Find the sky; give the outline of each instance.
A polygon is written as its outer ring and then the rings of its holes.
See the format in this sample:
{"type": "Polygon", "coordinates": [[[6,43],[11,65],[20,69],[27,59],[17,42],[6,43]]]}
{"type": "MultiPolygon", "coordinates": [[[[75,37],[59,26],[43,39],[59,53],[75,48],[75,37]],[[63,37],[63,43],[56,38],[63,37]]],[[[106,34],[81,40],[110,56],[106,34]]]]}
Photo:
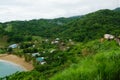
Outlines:
{"type": "Polygon", "coordinates": [[[24,20],[39,19],[43,18],[47,19],[51,19],[61,17],[67,17],[81,15],[88,14],[88,13],[96,11],[102,9],[114,9],[119,6],[119,0],[0,0],[0,22],[3,22],[17,20],[24,20]]]}

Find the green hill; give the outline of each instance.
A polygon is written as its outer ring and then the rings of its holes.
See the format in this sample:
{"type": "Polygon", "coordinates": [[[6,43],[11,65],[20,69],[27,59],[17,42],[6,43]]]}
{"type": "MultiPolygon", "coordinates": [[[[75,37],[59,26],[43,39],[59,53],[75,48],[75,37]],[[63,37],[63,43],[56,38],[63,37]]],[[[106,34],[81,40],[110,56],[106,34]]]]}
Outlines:
{"type": "Polygon", "coordinates": [[[87,41],[101,38],[104,34],[109,33],[107,34],[112,34],[118,36],[120,33],[120,22],[120,12],[115,10],[117,10],[120,8],[118,8],[114,10],[107,10],[109,9],[101,10],[82,16],[78,16],[67,18],[48,19],[33,20],[27,21],[15,21],[3,23],[2,26],[6,33],[6,34],[10,36],[10,40],[8,41],[16,41],[15,37],[17,37],[24,41],[25,35],[30,36],[40,36],[44,38],[54,38],[59,37],[65,39],[72,39],[79,42],[87,41]],[[72,35],[69,35],[70,34],[72,35]]]}
{"type": "Polygon", "coordinates": [[[106,40],[102,42],[99,41],[101,40],[95,40],[85,43],[79,43],[77,44],[66,53],[66,54],[68,57],[67,61],[68,60],[65,64],[70,64],[70,67],[69,67],[64,70],[60,69],[63,67],[61,65],[59,68],[49,69],[47,71],[41,72],[40,73],[36,71],[26,72],[28,73],[23,72],[21,73],[17,73],[9,77],[8,80],[14,80],[12,79],[20,80],[24,80],[28,79],[33,80],[39,79],[40,80],[119,80],[120,78],[120,46],[115,42],[117,41],[110,41],[106,40]],[[53,72],[56,71],[57,71],[57,73],[53,72]],[[36,74],[36,77],[33,76],[36,74]],[[50,75],[51,75],[52,73],[52,76],[47,76],[50,75]],[[71,60],[72,62],[72,63],[70,62],[71,60]],[[54,73],[54,77],[53,75],[54,73]]]}
{"type": "Polygon", "coordinates": [[[116,35],[116,36],[120,34],[120,28],[119,24],[120,26],[119,20],[120,22],[120,13],[118,12],[113,11],[109,10],[99,10],[99,11],[92,13],[89,14],[84,16],[83,17],[72,22],[66,25],[67,29],[60,34],[62,36],[65,38],[67,37],[68,38],[75,39],[73,40],[80,41],[87,41],[96,39],[101,38],[104,34],[109,33],[107,34],[112,34],[116,35]],[[67,34],[65,33],[70,33],[68,34],[67,34]],[[70,34],[71,34],[72,35],[68,35],[70,34]]]}
{"type": "Polygon", "coordinates": [[[120,11],[120,7],[119,7],[114,10],[116,11],[120,11]]]}
{"type": "Polygon", "coordinates": [[[45,62],[46,60],[47,64],[41,65],[37,63],[34,63],[35,68],[33,71],[16,73],[10,76],[6,77],[6,79],[11,80],[119,80],[120,78],[120,47],[116,41],[114,40],[107,40],[103,39],[104,34],[111,34],[115,36],[116,37],[120,36],[120,12],[115,10],[111,10],[105,9],[106,10],[101,10],[81,16],[76,16],[68,18],[46,19],[35,20],[25,21],[13,21],[4,23],[0,23],[0,36],[7,36],[7,39],[8,43],[17,43],[21,44],[19,49],[13,49],[14,54],[16,50],[16,55],[23,56],[24,56],[27,61],[32,60],[30,59],[36,60],[29,55],[28,57],[27,53],[41,52],[40,57],[46,57],[45,62]],[[61,40],[56,44],[52,44],[52,41],[56,41],[56,38],[61,40]],[[68,49],[62,50],[60,49],[66,48],[68,49]],[[53,53],[49,53],[52,49],[53,53]],[[33,48],[33,45],[37,45],[35,46],[33,48]]]}
{"type": "MultiPolygon", "coordinates": [[[[83,49],[87,51],[83,51],[83,55],[85,53],[89,54],[93,54],[86,57],[81,60],[80,60],[78,64],[75,64],[71,65],[71,67],[62,72],[59,73],[52,77],[50,80],[119,80],[120,78],[120,48],[116,43],[115,41],[105,41],[101,43],[98,41],[93,41],[86,44],[85,43],[85,46],[82,45],[83,49]]],[[[80,47],[82,46],[80,45],[78,45],[74,48],[76,49],[72,52],[75,52],[76,54],[76,50],[80,53],[82,52],[80,47]]]]}

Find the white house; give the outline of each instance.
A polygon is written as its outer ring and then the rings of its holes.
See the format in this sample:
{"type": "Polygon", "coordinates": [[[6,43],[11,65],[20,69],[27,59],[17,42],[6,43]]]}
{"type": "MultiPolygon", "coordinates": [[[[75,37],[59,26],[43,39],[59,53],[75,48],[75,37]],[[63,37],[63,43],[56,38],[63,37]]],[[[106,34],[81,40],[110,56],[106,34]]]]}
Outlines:
{"type": "Polygon", "coordinates": [[[33,53],[32,56],[33,57],[41,55],[38,53],[33,53]]]}
{"type": "Polygon", "coordinates": [[[69,42],[72,42],[72,39],[69,39],[69,42]]]}
{"type": "Polygon", "coordinates": [[[47,62],[44,61],[40,63],[42,64],[41,65],[45,64],[47,62]]]}
{"type": "Polygon", "coordinates": [[[54,39],[58,41],[61,39],[59,38],[54,39]]]}
{"type": "Polygon", "coordinates": [[[35,46],[36,45],[32,45],[33,49],[35,46]]]}
{"type": "Polygon", "coordinates": [[[59,41],[54,41],[55,44],[59,43],[59,41]]]}
{"type": "Polygon", "coordinates": [[[17,48],[18,46],[18,44],[13,44],[8,47],[10,48],[17,48]]]}
{"type": "Polygon", "coordinates": [[[48,42],[49,40],[50,39],[45,39],[45,42],[48,42]]]}
{"type": "Polygon", "coordinates": [[[56,40],[54,41],[52,41],[51,44],[58,44],[60,42],[56,40]]]}
{"type": "Polygon", "coordinates": [[[115,38],[113,35],[109,34],[105,34],[104,37],[106,39],[111,40],[115,38]]]}

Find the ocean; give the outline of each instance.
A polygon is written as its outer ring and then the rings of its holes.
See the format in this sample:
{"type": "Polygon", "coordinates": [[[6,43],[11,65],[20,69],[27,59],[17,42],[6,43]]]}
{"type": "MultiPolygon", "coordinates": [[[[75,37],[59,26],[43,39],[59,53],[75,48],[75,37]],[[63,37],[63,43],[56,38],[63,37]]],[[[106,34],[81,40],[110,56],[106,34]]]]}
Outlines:
{"type": "Polygon", "coordinates": [[[0,60],[0,78],[11,75],[12,74],[19,71],[25,71],[25,69],[20,66],[10,62],[6,61],[0,60]]]}

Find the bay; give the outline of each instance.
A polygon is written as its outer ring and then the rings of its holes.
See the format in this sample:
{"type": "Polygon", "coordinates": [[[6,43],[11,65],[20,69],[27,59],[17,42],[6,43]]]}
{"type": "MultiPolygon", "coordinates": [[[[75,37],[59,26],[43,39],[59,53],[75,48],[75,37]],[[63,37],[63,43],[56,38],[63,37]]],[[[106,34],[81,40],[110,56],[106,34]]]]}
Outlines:
{"type": "Polygon", "coordinates": [[[20,66],[10,62],[6,61],[0,60],[0,77],[3,77],[8,76],[14,73],[20,71],[18,72],[22,71],[25,71],[25,69],[20,66]]]}

